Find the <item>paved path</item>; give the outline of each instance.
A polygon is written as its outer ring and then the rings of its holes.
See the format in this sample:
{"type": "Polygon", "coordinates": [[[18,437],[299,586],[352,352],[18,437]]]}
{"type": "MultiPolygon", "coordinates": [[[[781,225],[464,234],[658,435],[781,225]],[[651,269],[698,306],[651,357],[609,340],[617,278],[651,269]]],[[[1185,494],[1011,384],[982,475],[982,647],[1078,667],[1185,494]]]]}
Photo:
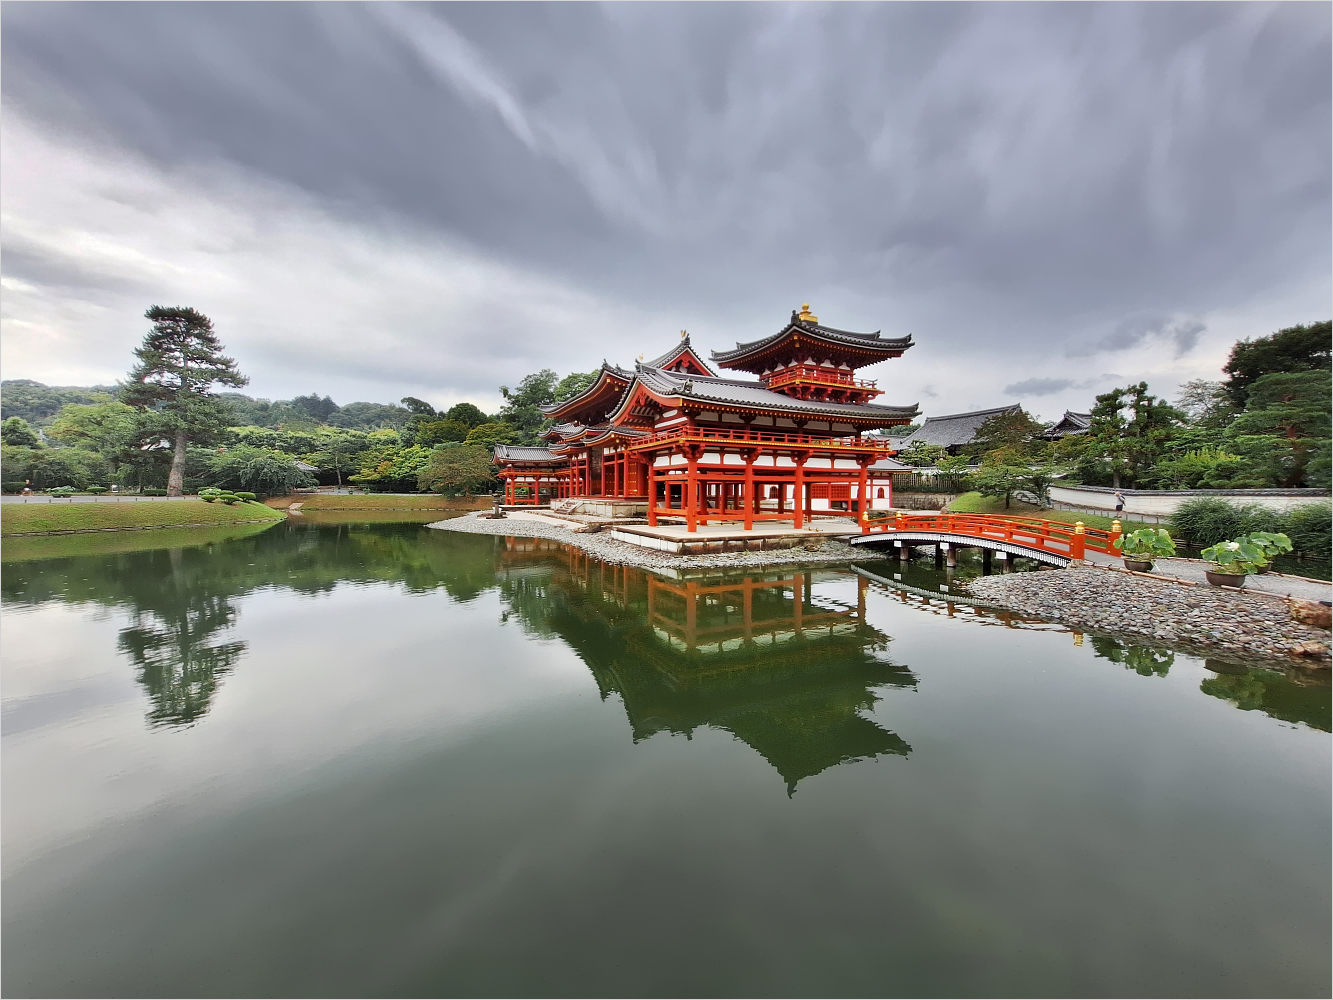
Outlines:
{"type": "MultiPolygon", "coordinates": [[[[1333,584],[1320,581],[1311,581],[1304,578],[1275,573],[1259,575],[1248,575],[1243,586],[1244,590],[1275,594],[1313,601],[1327,601],[1333,598],[1333,584]]],[[[1201,583],[1206,583],[1205,570],[1208,564],[1202,560],[1173,558],[1155,560],[1153,574],[1201,583]]]]}
{"type": "MultiPolygon", "coordinates": [[[[1247,576],[1243,589],[1315,601],[1328,601],[1333,598],[1333,584],[1304,578],[1275,573],[1247,576]]],[[[1179,558],[1160,558],[1155,560],[1152,576],[1178,579],[1203,584],[1207,582],[1205,572],[1209,564],[1202,560],[1179,558]]],[[[1085,561],[1091,564],[1123,568],[1123,560],[1117,557],[1111,557],[1099,552],[1089,551],[1085,554],[1085,561]]]]}

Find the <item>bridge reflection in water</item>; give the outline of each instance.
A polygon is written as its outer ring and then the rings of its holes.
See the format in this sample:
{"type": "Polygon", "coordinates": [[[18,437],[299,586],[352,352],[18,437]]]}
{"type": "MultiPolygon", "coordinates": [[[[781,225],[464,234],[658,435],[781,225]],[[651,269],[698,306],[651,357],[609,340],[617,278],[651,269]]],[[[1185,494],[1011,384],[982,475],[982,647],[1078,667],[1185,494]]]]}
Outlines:
{"type": "Polygon", "coordinates": [[[619,695],[636,742],[662,732],[691,736],[699,726],[730,732],[765,758],[783,778],[790,796],[800,781],[839,764],[911,752],[907,742],[865,716],[890,689],[916,688],[915,675],[887,657],[889,637],[865,622],[866,579],[837,572],[804,571],[760,572],[694,580],[665,580],[644,571],[600,563],[576,549],[538,540],[508,539],[504,588],[510,605],[530,627],[560,636],[575,649],[593,673],[603,698],[619,695]],[[832,595],[829,590],[855,593],[855,603],[832,595]]]}

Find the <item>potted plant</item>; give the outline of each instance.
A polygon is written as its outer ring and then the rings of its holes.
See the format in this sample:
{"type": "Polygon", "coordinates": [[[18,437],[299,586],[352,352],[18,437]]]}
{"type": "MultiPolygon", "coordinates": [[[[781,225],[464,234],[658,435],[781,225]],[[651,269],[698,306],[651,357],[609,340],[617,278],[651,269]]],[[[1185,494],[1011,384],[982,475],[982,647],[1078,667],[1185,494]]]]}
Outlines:
{"type": "Polygon", "coordinates": [[[1204,572],[1210,585],[1241,587],[1246,575],[1257,572],[1265,561],[1262,550],[1247,538],[1220,542],[1202,551],[1201,558],[1213,564],[1213,568],[1204,572]]]}
{"type": "Polygon", "coordinates": [[[1113,541],[1113,546],[1121,552],[1126,568],[1132,571],[1141,572],[1150,572],[1155,558],[1172,556],[1176,554],[1174,543],[1166,529],[1145,527],[1121,536],[1113,541]]]}
{"type": "Polygon", "coordinates": [[[1293,547],[1290,538],[1284,533],[1276,532],[1255,531],[1244,537],[1241,541],[1248,541],[1257,547],[1263,554],[1264,560],[1258,571],[1261,575],[1270,571],[1272,561],[1279,555],[1290,553],[1293,547]]]}

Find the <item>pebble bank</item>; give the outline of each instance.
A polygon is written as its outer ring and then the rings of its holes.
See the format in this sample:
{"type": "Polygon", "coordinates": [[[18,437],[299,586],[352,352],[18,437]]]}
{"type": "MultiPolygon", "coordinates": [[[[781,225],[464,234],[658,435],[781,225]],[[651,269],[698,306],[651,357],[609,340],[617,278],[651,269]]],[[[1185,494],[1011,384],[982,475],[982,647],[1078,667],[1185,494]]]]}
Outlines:
{"type": "Polygon", "coordinates": [[[1297,658],[1307,667],[1328,668],[1330,632],[1292,620],[1286,600],[1200,587],[1188,587],[1101,568],[1072,567],[1060,570],[983,577],[970,581],[966,588],[980,599],[1029,615],[1089,630],[1136,636],[1164,644],[1251,654],[1266,657],[1297,658]]]}

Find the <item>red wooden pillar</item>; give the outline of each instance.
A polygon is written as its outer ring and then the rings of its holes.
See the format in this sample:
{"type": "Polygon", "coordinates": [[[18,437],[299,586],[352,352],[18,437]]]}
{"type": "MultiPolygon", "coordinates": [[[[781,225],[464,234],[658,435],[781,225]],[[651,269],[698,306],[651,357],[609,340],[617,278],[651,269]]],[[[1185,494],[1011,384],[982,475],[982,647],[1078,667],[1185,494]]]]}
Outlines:
{"type": "Polygon", "coordinates": [[[804,465],[809,455],[803,455],[797,458],[794,476],[794,494],[793,499],[794,529],[800,529],[804,526],[805,507],[806,509],[805,492],[804,465]]]}
{"type": "Polygon", "coordinates": [[[742,500],[744,507],[745,515],[743,523],[744,530],[751,530],[754,525],[753,515],[755,504],[754,496],[755,488],[753,470],[753,464],[756,456],[754,450],[748,450],[745,455],[745,477],[743,487],[744,494],[742,500]]]}
{"type": "Polygon", "coordinates": [[[864,459],[859,462],[860,468],[858,482],[858,518],[862,526],[863,533],[868,531],[869,521],[868,512],[870,508],[869,489],[868,464],[864,459]]]}
{"type": "Polygon", "coordinates": [[[658,479],[655,466],[650,464],[647,468],[647,475],[646,479],[648,500],[648,511],[647,516],[649,526],[657,526],[657,483],[658,479]]]}
{"type": "Polygon", "coordinates": [[[697,458],[693,451],[687,458],[687,470],[684,501],[683,505],[686,509],[687,531],[692,533],[697,531],[698,521],[698,499],[697,458]]]}

